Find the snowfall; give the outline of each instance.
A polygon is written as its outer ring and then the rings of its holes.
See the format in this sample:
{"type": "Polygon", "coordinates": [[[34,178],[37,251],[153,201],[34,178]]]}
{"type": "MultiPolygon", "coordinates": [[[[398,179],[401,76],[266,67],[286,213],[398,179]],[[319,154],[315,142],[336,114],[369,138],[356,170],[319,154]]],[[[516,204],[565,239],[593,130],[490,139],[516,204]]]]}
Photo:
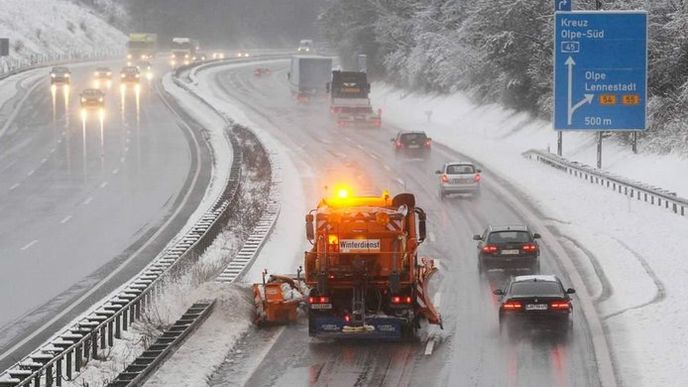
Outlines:
{"type": "MultiPolygon", "coordinates": [[[[505,180],[517,189],[543,215],[540,220],[563,236],[563,243],[592,297],[605,330],[617,375],[623,385],[664,386],[682,386],[685,380],[688,331],[683,327],[688,318],[688,305],[680,295],[688,293],[688,262],[683,259],[688,248],[688,219],[624,196],[602,187],[588,184],[554,169],[524,158],[521,153],[530,149],[556,149],[556,134],[549,123],[496,105],[476,105],[462,94],[440,96],[409,93],[384,84],[373,84],[373,105],[383,109],[383,121],[401,129],[425,130],[433,139],[477,161],[485,170],[484,179],[505,180]]],[[[152,386],[169,384],[204,385],[209,375],[222,363],[234,344],[250,327],[250,301],[241,285],[218,287],[212,283],[199,285],[197,276],[181,279],[180,291],[168,294],[168,306],[156,312],[156,318],[169,323],[196,299],[222,294],[215,312],[147,384],[152,386]]],[[[196,73],[198,84],[192,88],[235,121],[253,129],[268,148],[280,170],[282,198],[289,198],[289,206],[284,205],[271,237],[244,280],[248,283],[258,280],[260,270],[265,267],[287,272],[298,266],[298,262],[276,262],[275,256],[284,256],[285,249],[296,253],[304,248],[300,230],[292,225],[300,222],[307,208],[299,174],[305,170],[291,155],[292,151],[250,120],[235,101],[229,100],[210,81],[217,68],[196,73]]],[[[5,0],[0,20],[0,35],[23,40],[26,49],[36,53],[47,53],[48,47],[61,47],[65,50],[96,48],[87,31],[104,31],[103,40],[114,46],[123,44],[124,36],[92,14],[67,2],[52,0],[5,0]],[[48,27],[63,23],[65,27],[47,34],[48,27]],[[21,22],[29,14],[36,19],[31,23],[21,22]],[[86,32],[79,27],[81,20],[86,20],[86,32]],[[69,22],[76,26],[76,32],[71,31],[69,22]],[[30,12],[44,8],[47,12],[30,12]]],[[[603,153],[604,170],[670,190],[683,197],[688,196],[688,160],[676,154],[660,155],[644,153],[641,141],[639,154],[633,154],[629,147],[610,140],[605,141],[603,153]]],[[[138,350],[123,350],[135,346],[147,334],[145,326],[140,326],[114,349],[109,362],[93,363],[73,386],[87,380],[94,386],[115,374],[124,360],[133,358],[138,350]]],[[[564,157],[594,166],[596,154],[594,134],[566,133],[564,137],[564,157]]],[[[200,106],[166,78],[164,85],[213,130],[216,145],[226,122],[200,106]]],[[[224,234],[201,260],[211,265],[238,249],[236,238],[224,234]]],[[[20,84],[22,91],[32,83],[24,77],[20,81],[4,80],[0,85],[0,103],[9,100],[20,84]]]]}
{"type": "MultiPolygon", "coordinates": [[[[682,385],[688,334],[680,322],[688,320],[688,308],[679,296],[688,290],[685,277],[688,273],[688,263],[679,259],[688,248],[688,241],[679,236],[688,235],[688,219],[601,187],[584,183],[557,170],[524,158],[521,153],[530,149],[556,149],[556,134],[549,123],[496,105],[477,106],[461,94],[447,96],[411,94],[384,84],[374,84],[372,99],[374,105],[382,108],[385,122],[401,129],[423,129],[437,142],[450,147],[475,160],[485,169],[484,179],[503,179],[522,192],[527,200],[543,214],[543,222],[563,236],[563,244],[584,282],[604,327],[617,375],[623,385],[665,386],[682,385]]],[[[290,159],[291,150],[274,140],[268,132],[249,120],[235,101],[226,99],[220,90],[208,81],[216,70],[199,71],[196,90],[238,123],[251,127],[274,153],[282,171],[281,196],[295,199],[281,213],[270,240],[243,281],[247,283],[259,280],[260,268],[278,266],[274,270],[293,270],[299,263],[274,260],[274,256],[284,257],[285,246],[297,253],[305,247],[298,242],[301,231],[293,227],[294,222],[300,221],[307,208],[298,175],[304,171],[296,160],[290,159]]],[[[677,179],[688,174],[688,161],[678,155],[656,155],[643,153],[635,154],[629,148],[610,139],[604,145],[604,170],[677,192],[680,197],[688,195],[688,179],[677,179]]],[[[594,134],[568,133],[564,135],[564,157],[594,166],[596,154],[594,134]]],[[[206,369],[185,382],[203,384],[224,357],[214,354],[200,362],[201,351],[194,351],[194,364],[206,369]]],[[[148,385],[163,385],[181,377],[177,372],[160,372],[148,385]]],[[[175,356],[167,370],[179,369],[189,358],[175,356]]],[[[207,340],[202,333],[198,340],[207,340]]],[[[222,343],[225,349],[232,343],[222,343]]],[[[233,331],[230,340],[237,335],[233,331]]]]}

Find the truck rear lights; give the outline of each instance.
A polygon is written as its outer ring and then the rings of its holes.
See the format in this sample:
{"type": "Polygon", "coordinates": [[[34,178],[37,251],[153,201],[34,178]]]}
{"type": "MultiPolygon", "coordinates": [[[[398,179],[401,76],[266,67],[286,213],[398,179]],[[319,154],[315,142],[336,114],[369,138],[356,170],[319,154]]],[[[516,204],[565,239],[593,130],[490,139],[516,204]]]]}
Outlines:
{"type": "Polygon", "coordinates": [[[486,244],[482,249],[483,252],[486,253],[495,253],[498,251],[498,247],[495,245],[486,244]]]}
{"type": "Polygon", "coordinates": [[[444,183],[448,183],[449,181],[448,175],[447,174],[443,174],[441,177],[441,181],[444,183]]]}
{"type": "Polygon", "coordinates": [[[481,175],[479,174],[475,174],[473,179],[474,179],[475,182],[480,182],[481,178],[481,175]]]}
{"type": "Polygon", "coordinates": [[[514,301],[510,301],[503,304],[503,309],[508,310],[518,310],[522,308],[523,306],[520,302],[514,301]]]}
{"type": "Polygon", "coordinates": [[[312,296],[310,297],[309,298],[309,304],[329,304],[330,302],[330,298],[326,296],[312,296]]]}
{"type": "Polygon", "coordinates": [[[522,246],[522,250],[525,252],[536,252],[537,250],[537,245],[533,243],[527,243],[522,246]]]}
{"type": "Polygon", "coordinates": [[[391,303],[394,304],[412,304],[413,300],[411,296],[392,296],[391,299],[391,303]]]}

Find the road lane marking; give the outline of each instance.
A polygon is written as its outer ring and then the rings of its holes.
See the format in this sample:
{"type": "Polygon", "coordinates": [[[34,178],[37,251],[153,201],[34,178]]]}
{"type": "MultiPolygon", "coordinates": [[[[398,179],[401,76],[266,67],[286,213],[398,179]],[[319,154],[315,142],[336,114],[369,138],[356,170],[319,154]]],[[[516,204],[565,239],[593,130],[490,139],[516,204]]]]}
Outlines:
{"type": "Polygon", "coordinates": [[[370,157],[376,160],[380,159],[377,157],[379,156],[377,156],[373,153],[369,153],[370,157]]]}
{"type": "Polygon", "coordinates": [[[104,182],[100,184],[100,188],[105,188],[108,184],[108,182],[104,182]]]}
{"type": "Polygon", "coordinates": [[[66,217],[59,222],[62,224],[64,224],[68,222],[72,217],[72,215],[70,215],[66,217]]]}
{"type": "Polygon", "coordinates": [[[403,180],[400,178],[396,178],[395,181],[400,184],[400,185],[405,186],[405,184],[404,180],[403,180]]]}
{"type": "Polygon", "coordinates": [[[441,292],[437,292],[433,298],[433,304],[436,309],[439,309],[441,302],[441,292]]]}
{"type": "Polygon", "coordinates": [[[90,197],[86,199],[83,203],[84,205],[88,205],[93,199],[93,197],[90,197]]]}
{"type": "Polygon", "coordinates": [[[118,174],[119,170],[118,168],[117,168],[113,170],[112,173],[114,175],[118,174]]]}
{"type": "Polygon", "coordinates": [[[390,171],[391,171],[391,167],[389,165],[385,164],[384,163],[383,167],[385,170],[390,171]]]}
{"type": "Polygon", "coordinates": [[[436,241],[435,234],[432,232],[431,231],[428,235],[431,242],[435,242],[436,241]]]}
{"type": "Polygon", "coordinates": [[[353,142],[353,140],[349,137],[345,137],[345,140],[349,142],[353,142]]]}
{"type": "Polygon", "coordinates": [[[15,183],[15,184],[11,186],[9,190],[11,191],[17,188],[17,186],[18,188],[20,184],[19,183],[15,183]]]}
{"type": "Polygon", "coordinates": [[[427,356],[431,355],[434,349],[435,341],[431,339],[429,339],[426,345],[425,352],[423,353],[427,356]]]}
{"type": "Polygon", "coordinates": [[[24,251],[31,247],[37,243],[38,243],[38,240],[34,240],[32,241],[21,248],[20,250],[24,251]]]}
{"type": "Polygon", "coordinates": [[[121,163],[124,163],[125,161],[125,157],[121,157],[120,160],[121,163]]]}
{"type": "Polygon", "coordinates": [[[360,144],[356,144],[356,147],[361,150],[364,150],[364,147],[360,144]]]}
{"type": "Polygon", "coordinates": [[[31,170],[31,171],[27,173],[27,176],[32,176],[35,172],[35,170],[31,170]]]}
{"type": "Polygon", "coordinates": [[[43,158],[41,161],[41,164],[43,164],[47,162],[49,160],[47,158],[43,158]]]}

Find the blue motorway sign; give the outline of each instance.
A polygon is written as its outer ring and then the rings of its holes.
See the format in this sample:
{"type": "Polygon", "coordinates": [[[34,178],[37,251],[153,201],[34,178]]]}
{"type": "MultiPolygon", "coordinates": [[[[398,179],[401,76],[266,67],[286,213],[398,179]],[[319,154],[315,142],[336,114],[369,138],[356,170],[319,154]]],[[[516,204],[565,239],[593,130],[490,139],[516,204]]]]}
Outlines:
{"type": "Polygon", "coordinates": [[[567,11],[565,12],[571,11],[572,4],[572,0],[554,0],[555,12],[558,11],[567,11]]]}
{"type": "Polygon", "coordinates": [[[554,66],[554,101],[553,118],[555,130],[588,130],[593,131],[646,130],[647,40],[647,13],[642,11],[574,11],[555,13],[554,66]]]}

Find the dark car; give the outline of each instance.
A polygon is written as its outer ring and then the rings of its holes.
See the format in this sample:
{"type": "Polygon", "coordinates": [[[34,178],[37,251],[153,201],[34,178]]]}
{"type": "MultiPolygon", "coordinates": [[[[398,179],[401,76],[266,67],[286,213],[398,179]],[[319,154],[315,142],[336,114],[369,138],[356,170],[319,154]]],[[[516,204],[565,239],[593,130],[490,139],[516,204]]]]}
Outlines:
{"type": "Polygon", "coordinates": [[[51,85],[60,84],[69,85],[71,82],[71,74],[70,70],[66,67],[53,67],[50,73],[50,80],[51,85]]]}
{"type": "Polygon", "coordinates": [[[425,157],[430,154],[432,144],[432,140],[422,131],[400,131],[395,137],[391,139],[394,145],[395,155],[404,155],[416,157],[425,157]]]}
{"type": "Polygon", "coordinates": [[[560,331],[567,333],[572,327],[571,315],[572,311],[572,305],[570,294],[576,293],[574,289],[565,289],[560,280],[555,275],[528,275],[512,277],[504,289],[497,289],[492,292],[499,297],[499,317],[500,331],[505,331],[511,335],[530,328],[549,329],[560,331]]]}
{"type": "Polygon", "coordinates": [[[529,269],[534,273],[539,272],[540,267],[538,257],[540,253],[540,249],[536,239],[540,238],[539,233],[532,233],[526,225],[517,225],[495,226],[491,225],[486,229],[482,235],[474,235],[473,239],[479,241],[477,246],[478,252],[478,265],[481,273],[492,268],[511,269],[529,269]]]}

